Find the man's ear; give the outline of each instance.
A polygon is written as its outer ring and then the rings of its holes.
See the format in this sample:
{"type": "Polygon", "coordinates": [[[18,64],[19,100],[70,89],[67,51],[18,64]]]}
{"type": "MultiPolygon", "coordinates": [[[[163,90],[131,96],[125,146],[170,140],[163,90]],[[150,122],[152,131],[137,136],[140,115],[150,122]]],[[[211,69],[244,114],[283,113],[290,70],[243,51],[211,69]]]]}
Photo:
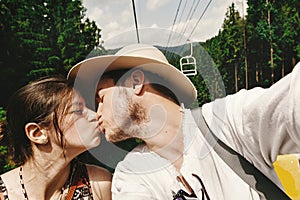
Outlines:
{"type": "Polygon", "coordinates": [[[25,131],[28,138],[33,142],[39,144],[47,144],[48,142],[48,137],[47,132],[46,130],[41,128],[38,124],[32,122],[25,124],[25,131]]]}
{"type": "Polygon", "coordinates": [[[135,94],[141,94],[143,88],[144,82],[145,81],[144,72],[140,70],[134,70],[131,74],[131,78],[133,85],[133,87],[135,94]]]}

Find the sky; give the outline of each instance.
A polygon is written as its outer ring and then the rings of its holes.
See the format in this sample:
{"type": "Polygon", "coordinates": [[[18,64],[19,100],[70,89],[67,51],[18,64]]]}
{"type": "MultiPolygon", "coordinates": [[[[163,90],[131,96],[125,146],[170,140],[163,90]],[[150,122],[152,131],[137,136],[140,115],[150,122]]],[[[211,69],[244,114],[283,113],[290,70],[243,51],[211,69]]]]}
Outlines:
{"type": "Polygon", "coordinates": [[[246,0],[83,0],[83,6],[87,9],[86,16],[90,19],[95,21],[98,27],[102,29],[101,33],[101,37],[103,41],[103,46],[107,48],[114,48],[123,46],[127,44],[136,43],[143,43],[155,45],[172,46],[185,43],[194,42],[205,41],[218,34],[224,20],[226,12],[229,6],[234,2],[237,8],[242,16],[246,14],[246,0]],[[133,7],[134,2],[138,31],[136,29],[133,7]]]}

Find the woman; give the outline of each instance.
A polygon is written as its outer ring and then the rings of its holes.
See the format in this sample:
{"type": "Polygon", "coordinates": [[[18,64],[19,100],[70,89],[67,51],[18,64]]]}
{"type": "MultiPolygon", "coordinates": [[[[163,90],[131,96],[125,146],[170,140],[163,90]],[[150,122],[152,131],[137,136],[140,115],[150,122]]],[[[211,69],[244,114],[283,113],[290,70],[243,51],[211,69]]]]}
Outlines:
{"type": "Polygon", "coordinates": [[[101,199],[106,200],[111,198],[110,188],[111,184],[111,174],[106,170],[97,166],[85,164],[77,161],[76,157],[83,152],[100,144],[100,131],[98,122],[96,118],[96,113],[86,107],[84,99],[80,95],[64,78],[56,77],[49,77],[33,82],[23,87],[14,94],[7,109],[7,115],[8,135],[10,139],[14,160],[19,167],[5,173],[1,175],[0,186],[0,199],[56,199],[101,199]]]}

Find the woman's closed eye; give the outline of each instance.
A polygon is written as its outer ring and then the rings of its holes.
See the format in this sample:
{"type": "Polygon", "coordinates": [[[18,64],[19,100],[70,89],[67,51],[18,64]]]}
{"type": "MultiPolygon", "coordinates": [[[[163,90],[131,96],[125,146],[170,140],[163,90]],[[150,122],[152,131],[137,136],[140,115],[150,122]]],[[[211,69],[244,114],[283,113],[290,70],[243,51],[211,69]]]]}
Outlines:
{"type": "Polygon", "coordinates": [[[79,115],[83,115],[85,110],[85,106],[84,102],[79,101],[75,101],[77,102],[72,103],[72,107],[69,109],[71,110],[70,113],[73,114],[79,115]]]}
{"type": "Polygon", "coordinates": [[[84,113],[83,109],[75,109],[77,110],[73,110],[72,109],[71,114],[83,115],[83,111],[84,113]]]}

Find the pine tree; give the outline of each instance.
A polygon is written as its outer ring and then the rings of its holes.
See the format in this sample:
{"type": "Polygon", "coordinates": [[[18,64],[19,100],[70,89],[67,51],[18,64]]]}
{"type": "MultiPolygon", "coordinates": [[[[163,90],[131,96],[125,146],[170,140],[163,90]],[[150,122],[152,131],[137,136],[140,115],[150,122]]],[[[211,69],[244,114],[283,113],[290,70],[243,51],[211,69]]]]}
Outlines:
{"type": "Polygon", "coordinates": [[[251,69],[249,73],[249,77],[250,77],[249,81],[250,87],[259,86],[269,86],[271,82],[269,62],[270,58],[270,48],[268,40],[270,39],[270,27],[268,24],[268,11],[269,7],[266,4],[266,0],[249,0],[248,5],[247,14],[248,12],[247,21],[248,38],[249,60],[249,65],[251,69]]]}
{"type": "Polygon", "coordinates": [[[1,105],[5,105],[8,98],[13,91],[33,79],[43,76],[53,74],[59,74],[66,75],[71,66],[84,59],[94,48],[100,44],[100,31],[95,22],[88,19],[85,15],[85,10],[80,0],[64,0],[60,1],[52,0],[38,0],[34,1],[16,0],[1,0],[0,4],[1,8],[1,18],[0,22],[1,26],[0,33],[1,38],[0,73],[1,79],[0,88],[3,93],[1,97],[1,105]]]}
{"type": "Polygon", "coordinates": [[[206,42],[205,46],[219,68],[219,70],[222,75],[223,81],[226,87],[226,93],[233,93],[237,92],[240,88],[244,87],[244,53],[244,43],[243,39],[244,35],[244,22],[239,13],[236,9],[233,3],[228,9],[223,23],[222,28],[217,36],[206,42]]]}
{"type": "Polygon", "coordinates": [[[289,1],[261,0],[248,0],[248,16],[247,18],[248,30],[250,30],[250,36],[248,42],[248,47],[251,49],[250,54],[250,66],[255,67],[256,77],[254,85],[268,86],[274,83],[286,74],[290,72],[292,68],[300,58],[299,53],[299,30],[300,24],[299,13],[299,1],[295,0],[289,1]]]}

